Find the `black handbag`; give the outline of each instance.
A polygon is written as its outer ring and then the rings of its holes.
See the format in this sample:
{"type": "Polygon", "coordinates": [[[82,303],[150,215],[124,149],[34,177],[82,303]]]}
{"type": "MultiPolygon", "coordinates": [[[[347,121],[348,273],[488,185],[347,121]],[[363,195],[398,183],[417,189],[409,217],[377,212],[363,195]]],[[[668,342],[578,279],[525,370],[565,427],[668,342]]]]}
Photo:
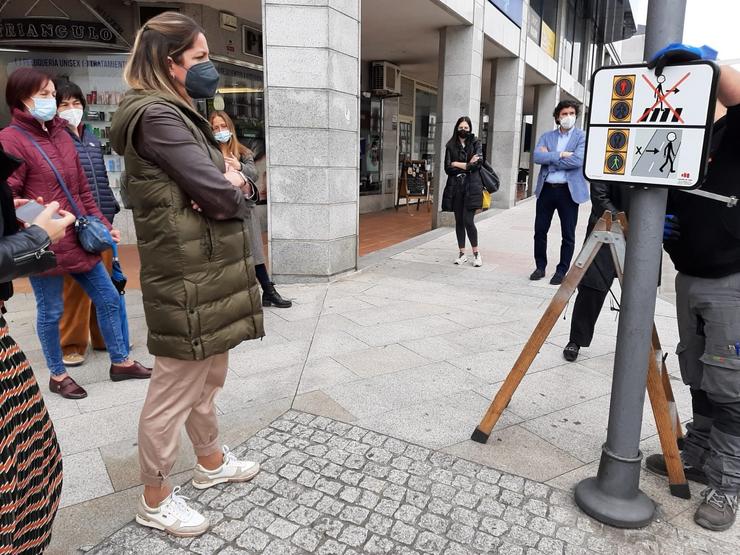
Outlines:
{"type": "Polygon", "coordinates": [[[75,225],[75,229],[80,244],[85,251],[96,254],[112,248],[114,243],[111,235],[104,223],[97,216],[83,214],[77,206],[62,176],[56,167],[38,143],[25,130],[13,124],[12,127],[21,132],[35,147],[41,154],[54,173],[58,182],[65,194],[76,217],[75,225]]]}
{"type": "Polygon", "coordinates": [[[500,186],[500,179],[489,163],[485,161],[481,163],[479,170],[483,186],[490,194],[497,192],[500,186]]]}

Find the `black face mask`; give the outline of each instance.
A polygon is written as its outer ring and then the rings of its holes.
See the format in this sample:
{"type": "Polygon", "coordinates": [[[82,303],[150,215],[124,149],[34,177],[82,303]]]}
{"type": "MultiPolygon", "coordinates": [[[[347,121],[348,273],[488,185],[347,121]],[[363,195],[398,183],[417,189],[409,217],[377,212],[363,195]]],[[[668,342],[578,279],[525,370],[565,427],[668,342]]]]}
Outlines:
{"type": "Polygon", "coordinates": [[[219,75],[214,65],[211,61],[205,61],[188,67],[185,82],[185,88],[188,95],[194,99],[203,99],[212,98],[216,95],[219,79],[219,75]]]}
{"type": "Polygon", "coordinates": [[[468,130],[462,129],[458,129],[457,134],[458,137],[464,139],[466,139],[469,135],[470,132],[468,130]]]}

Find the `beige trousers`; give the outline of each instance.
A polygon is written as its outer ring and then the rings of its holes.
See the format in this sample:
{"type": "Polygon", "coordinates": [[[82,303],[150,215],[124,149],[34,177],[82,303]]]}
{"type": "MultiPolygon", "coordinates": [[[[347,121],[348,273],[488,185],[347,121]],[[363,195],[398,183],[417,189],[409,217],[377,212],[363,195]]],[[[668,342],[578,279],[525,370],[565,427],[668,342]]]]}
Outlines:
{"type": "Polygon", "coordinates": [[[167,482],[177,458],[181,429],[184,424],[197,456],[208,456],[222,449],[218,440],[218,425],[214,403],[215,395],[224,385],[228,363],[228,352],[199,361],[186,361],[163,357],[156,357],[144,406],[140,417],[138,435],[141,477],[144,485],[160,487],[167,482]]]}

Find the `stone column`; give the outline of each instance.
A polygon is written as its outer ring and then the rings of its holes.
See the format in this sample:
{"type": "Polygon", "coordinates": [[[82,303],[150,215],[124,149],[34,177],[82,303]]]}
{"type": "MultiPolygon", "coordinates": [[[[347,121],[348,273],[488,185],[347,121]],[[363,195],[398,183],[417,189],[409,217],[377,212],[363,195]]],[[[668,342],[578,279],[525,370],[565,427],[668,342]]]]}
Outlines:
{"type": "Polygon", "coordinates": [[[277,282],[323,281],[334,275],[356,269],[357,259],[359,170],[360,16],[360,0],[313,0],[309,5],[303,0],[262,0],[264,53],[265,131],[267,146],[268,204],[271,272],[277,282]]]}
{"type": "Polygon", "coordinates": [[[494,196],[493,202],[496,208],[512,208],[516,201],[516,184],[520,157],[524,83],[526,64],[522,58],[498,58],[493,60],[491,91],[491,103],[493,107],[488,159],[502,181],[499,190],[494,196]]]}
{"type": "Polygon", "coordinates": [[[435,181],[434,185],[436,208],[433,214],[433,227],[451,225],[455,222],[452,213],[441,213],[442,192],[446,182],[446,175],[444,171],[444,160],[445,144],[452,134],[453,127],[458,118],[465,115],[469,116],[473,124],[473,131],[477,136],[479,123],[483,50],[483,24],[484,0],[474,0],[474,25],[447,27],[440,30],[437,133],[435,142],[437,155],[434,169],[435,181]]]}
{"type": "Polygon", "coordinates": [[[531,147],[530,186],[532,194],[534,192],[539,174],[540,166],[534,163],[534,158],[533,154],[535,150],[537,141],[546,132],[555,129],[555,121],[553,117],[553,112],[560,98],[558,85],[539,85],[535,87],[535,111],[533,121],[533,127],[531,147]]]}

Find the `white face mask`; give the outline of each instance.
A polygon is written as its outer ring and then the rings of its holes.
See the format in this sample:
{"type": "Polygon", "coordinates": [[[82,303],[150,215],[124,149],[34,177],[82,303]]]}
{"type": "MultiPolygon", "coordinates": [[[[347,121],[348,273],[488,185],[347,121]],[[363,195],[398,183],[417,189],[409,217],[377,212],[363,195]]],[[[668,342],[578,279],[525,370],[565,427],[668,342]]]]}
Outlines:
{"type": "Polygon", "coordinates": [[[77,128],[80,124],[82,120],[83,116],[83,110],[76,108],[72,108],[61,112],[59,112],[59,116],[67,121],[72,128],[77,128]]]}
{"type": "Polygon", "coordinates": [[[574,127],[576,120],[576,116],[572,115],[568,115],[560,118],[560,122],[559,124],[563,129],[568,130],[574,127]]]}

